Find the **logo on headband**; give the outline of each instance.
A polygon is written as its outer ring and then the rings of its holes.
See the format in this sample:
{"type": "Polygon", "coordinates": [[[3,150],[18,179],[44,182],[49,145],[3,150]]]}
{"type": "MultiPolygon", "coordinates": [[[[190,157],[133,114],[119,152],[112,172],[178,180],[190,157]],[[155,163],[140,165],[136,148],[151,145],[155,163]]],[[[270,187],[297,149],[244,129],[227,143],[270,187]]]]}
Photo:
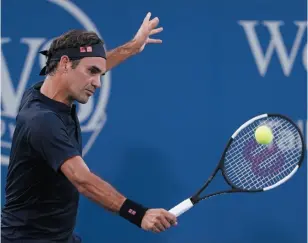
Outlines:
{"type": "MultiPolygon", "coordinates": [[[[18,31],[17,33],[15,28],[6,28],[6,31],[2,31],[1,42],[1,51],[2,61],[1,68],[2,74],[1,85],[2,89],[1,94],[1,164],[6,166],[9,162],[9,158],[17,113],[24,91],[37,82],[43,80],[38,74],[40,67],[44,67],[46,63],[46,56],[37,54],[41,51],[48,50],[53,40],[46,34],[51,34],[55,37],[67,31],[73,27],[70,24],[66,26],[63,25],[64,20],[74,18],[76,20],[76,28],[82,26],[88,30],[95,31],[100,37],[100,35],[95,25],[83,11],[71,1],[55,0],[39,1],[41,0],[34,0],[30,3],[21,1],[17,8],[12,6],[7,6],[6,11],[10,12],[5,16],[5,20],[8,26],[20,19],[20,13],[27,11],[34,11],[34,6],[42,8],[47,8],[51,11],[58,11],[62,14],[56,19],[49,19],[47,15],[42,21],[36,21],[36,16],[29,15],[30,17],[19,22],[18,31]],[[31,25],[30,23],[36,23],[36,26],[31,25]],[[48,26],[48,32],[44,31],[48,26]],[[34,35],[28,35],[34,31],[34,35]],[[58,29],[61,24],[62,28],[58,29]],[[64,9],[65,13],[62,16],[64,9]]],[[[78,104],[78,115],[81,127],[83,144],[83,155],[86,155],[92,146],[104,125],[106,120],[105,108],[108,102],[110,89],[110,73],[108,72],[102,79],[103,86],[96,91],[95,95],[90,98],[87,104],[78,104]]],[[[92,56],[96,51],[95,46],[88,46],[77,49],[77,53],[85,52],[92,56]]]]}
{"type": "Polygon", "coordinates": [[[92,47],[90,46],[86,47],[80,47],[80,52],[92,52],[92,47]]]}

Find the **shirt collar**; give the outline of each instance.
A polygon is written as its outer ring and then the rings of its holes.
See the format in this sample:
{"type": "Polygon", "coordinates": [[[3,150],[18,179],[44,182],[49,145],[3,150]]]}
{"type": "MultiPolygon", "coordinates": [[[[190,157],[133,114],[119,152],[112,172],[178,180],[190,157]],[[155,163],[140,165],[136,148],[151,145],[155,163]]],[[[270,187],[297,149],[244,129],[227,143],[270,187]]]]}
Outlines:
{"type": "Polygon", "coordinates": [[[63,103],[50,98],[44,95],[40,92],[40,89],[43,83],[43,81],[37,83],[32,86],[33,90],[33,94],[35,98],[37,98],[43,102],[54,110],[58,112],[65,112],[70,113],[76,110],[76,106],[74,103],[71,107],[63,103]]]}

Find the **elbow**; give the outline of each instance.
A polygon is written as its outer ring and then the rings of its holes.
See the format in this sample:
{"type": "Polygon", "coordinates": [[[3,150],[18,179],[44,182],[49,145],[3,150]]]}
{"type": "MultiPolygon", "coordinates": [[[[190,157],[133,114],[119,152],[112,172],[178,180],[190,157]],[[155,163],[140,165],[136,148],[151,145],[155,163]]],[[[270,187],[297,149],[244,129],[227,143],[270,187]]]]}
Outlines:
{"type": "Polygon", "coordinates": [[[61,166],[61,170],[62,172],[67,178],[76,188],[80,193],[84,193],[87,189],[88,185],[91,180],[92,174],[89,169],[84,162],[81,157],[77,156],[73,157],[73,158],[69,159],[61,166]]]}

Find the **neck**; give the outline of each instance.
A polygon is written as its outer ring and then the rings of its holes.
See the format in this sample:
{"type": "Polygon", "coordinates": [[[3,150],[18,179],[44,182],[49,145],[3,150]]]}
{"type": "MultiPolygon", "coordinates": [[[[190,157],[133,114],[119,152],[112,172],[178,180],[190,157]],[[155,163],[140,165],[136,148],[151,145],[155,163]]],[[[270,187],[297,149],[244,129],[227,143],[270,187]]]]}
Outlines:
{"type": "Polygon", "coordinates": [[[48,76],[45,80],[40,90],[41,93],[47,97],[54,100],[65,104],[69,106],[73,105],[72,104],[72,102],[67,94],[68,93],[64,91],[67,89],[63,86],[63,82],[60,81],[59,78],[55,77],[52,77],[48,76]]]}

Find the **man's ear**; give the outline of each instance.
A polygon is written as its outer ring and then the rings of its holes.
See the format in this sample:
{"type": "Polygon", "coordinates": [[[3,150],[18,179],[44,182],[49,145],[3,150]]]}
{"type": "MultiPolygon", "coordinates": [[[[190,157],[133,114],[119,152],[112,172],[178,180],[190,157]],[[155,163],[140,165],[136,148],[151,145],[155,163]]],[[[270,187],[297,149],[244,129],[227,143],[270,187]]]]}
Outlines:
{"type": "Polygon", "coordinates": [[[59,67],[60,71],[65,72],[65,73],[68,72],[68,68],[69,69],[71,65],[70,64],[70,60],[68,56],[64,55],[65,56],[62,56],[59,63],[59,67]]]}

